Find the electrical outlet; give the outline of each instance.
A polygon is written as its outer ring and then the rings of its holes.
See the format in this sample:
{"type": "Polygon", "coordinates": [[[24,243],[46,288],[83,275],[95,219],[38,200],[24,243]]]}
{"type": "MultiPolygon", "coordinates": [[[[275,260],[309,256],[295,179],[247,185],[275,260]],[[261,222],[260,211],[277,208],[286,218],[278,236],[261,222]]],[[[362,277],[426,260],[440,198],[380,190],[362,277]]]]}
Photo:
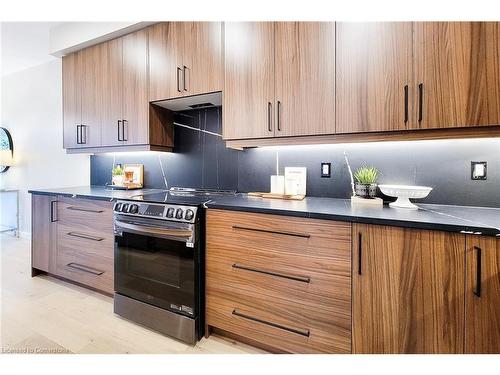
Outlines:
{"type": "Polygon", "coordinates": [[[331,163],[322,162],[321,165],[321,178],[330,178],[331,176],[331,163]]]}
{"type": "Polygon", "coordinates": [[[486,180],[487,178],[487,162],[479,162],[471,161],[471,180],[486,180]]]}

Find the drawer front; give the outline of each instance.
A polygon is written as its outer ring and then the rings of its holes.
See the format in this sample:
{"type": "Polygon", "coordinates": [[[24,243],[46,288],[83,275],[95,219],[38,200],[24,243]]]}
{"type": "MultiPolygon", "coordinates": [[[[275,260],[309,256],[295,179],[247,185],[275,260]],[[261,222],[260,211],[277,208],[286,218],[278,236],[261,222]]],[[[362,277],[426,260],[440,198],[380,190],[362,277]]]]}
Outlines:
{"type": "Polygon", "coordinates": [[[103,233],[113,235],[113,214],[111,202],[74,198],[59,197],[58,202],[57,219],[59,223],[79,229],[91,233],[103,233]]]}
{"type": "Polygon", "coordinates": [[[58,228],[58,246],[56,264],[56,274],[69,279],[92,287],[108,293],[113,293],[114,239],[112,236],[100,236],[95,233],[90,234],[73,227],[59,223],[58,228]]]}
{"type": "Polygon", "coordinates": [[[271,329],[274,335],[280,332],[284,333],[283,342],[273,342],[274,347],[287,351],[314,352],[349,353],[351,338],[351,227],[349,223],[217,210],[208,210],[207,218],[206,292],[207,296],[207,323],[240,335],[268,343],[267,330],[271,329]],[[286,330],[247,319],[243,325],[242,316],[233,316],[231,309],[250,311],[250,315],[263,316],[271,320],[279,318],[289,325],[306,327],[311,333],[307,340],[286,330]],[[244,331],[257,324],[266,332],[256,331],[252,327],[252,333],[244,331]],[[298,340],[294,345],[289,342],[294,338],[298,340]],[[226,306],[226,310],[218,310],[220,306],[226,306]],[[260,337],[254,337],[259,332],[260,337]]]}

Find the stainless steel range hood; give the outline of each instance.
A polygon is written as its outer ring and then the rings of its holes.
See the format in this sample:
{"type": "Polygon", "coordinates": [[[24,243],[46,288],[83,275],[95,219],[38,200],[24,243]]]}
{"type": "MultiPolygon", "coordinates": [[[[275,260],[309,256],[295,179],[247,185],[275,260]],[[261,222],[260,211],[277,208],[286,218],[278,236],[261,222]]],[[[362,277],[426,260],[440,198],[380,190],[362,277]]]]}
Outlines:
{"type": "Polygon", "coordinates": [[[152,102],[152,104],[165,108],[172,111],[180,111],[197,109],[208,108],[222,105],[222,94],[223,93],[219,92],[212,93],[192,96],[171,99],[160,101],[152,102]]]}

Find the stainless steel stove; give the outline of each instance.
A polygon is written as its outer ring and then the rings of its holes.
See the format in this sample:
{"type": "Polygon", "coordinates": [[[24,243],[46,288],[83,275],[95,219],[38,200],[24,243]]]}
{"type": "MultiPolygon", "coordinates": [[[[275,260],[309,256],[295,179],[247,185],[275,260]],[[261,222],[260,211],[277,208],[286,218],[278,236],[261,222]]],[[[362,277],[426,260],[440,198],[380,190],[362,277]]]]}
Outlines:
{"type": "Polygon", "coordinates": [[[234,194],[234,191],[223,191],[174,188],[167,191],[143,193],[126,200],[118,200],[114,206],[115,264],[115,287],[114,312],[119,315],[191,344],[195,343],[203,336],[204,324],[204,253],[205,249],[204,230],[204,214],[202,204],[216,196],[234,194]]]}

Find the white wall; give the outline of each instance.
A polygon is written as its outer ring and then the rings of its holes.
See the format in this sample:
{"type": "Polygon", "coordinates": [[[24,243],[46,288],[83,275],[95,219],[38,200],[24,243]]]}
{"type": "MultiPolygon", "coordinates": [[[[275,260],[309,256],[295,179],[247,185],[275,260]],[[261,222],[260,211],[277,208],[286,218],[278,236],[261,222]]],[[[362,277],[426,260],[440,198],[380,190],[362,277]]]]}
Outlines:
{"type": "Polygon", "coordinates": [[[9,129],[12,135],[14,146],[14,166],[0,176],[0,188],[16,188],[20,190],[20,226],[21,234],[28,234],[31,229],[31,202],[27,189],[67,187],[88,185],[90,181],[90,163],[88,155],[67,155],[62,146],[62,72],[61,61],[59,59],[2,77],[1,88],[1,126],[9,129]]]}

